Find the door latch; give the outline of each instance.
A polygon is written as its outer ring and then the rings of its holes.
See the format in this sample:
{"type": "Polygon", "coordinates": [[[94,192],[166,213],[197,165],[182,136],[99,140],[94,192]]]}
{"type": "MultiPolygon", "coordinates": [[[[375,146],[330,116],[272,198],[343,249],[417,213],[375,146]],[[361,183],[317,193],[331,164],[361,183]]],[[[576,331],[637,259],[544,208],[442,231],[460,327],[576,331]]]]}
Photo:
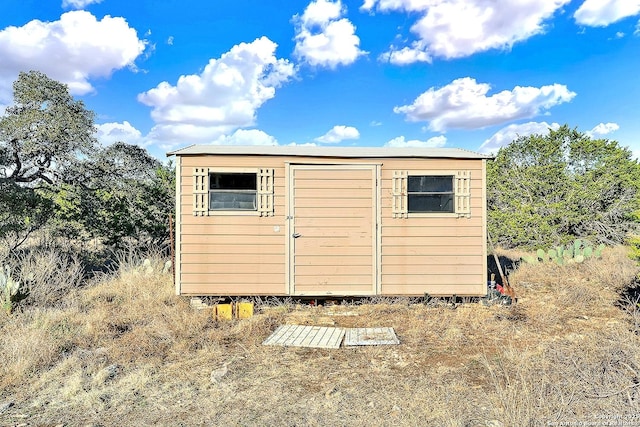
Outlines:
{"type": "Polygon", "coordinates": [[[299,233],[293,233],[292,236],[293,238],[297,238],[301,237],[301,234],[299,233]]]}

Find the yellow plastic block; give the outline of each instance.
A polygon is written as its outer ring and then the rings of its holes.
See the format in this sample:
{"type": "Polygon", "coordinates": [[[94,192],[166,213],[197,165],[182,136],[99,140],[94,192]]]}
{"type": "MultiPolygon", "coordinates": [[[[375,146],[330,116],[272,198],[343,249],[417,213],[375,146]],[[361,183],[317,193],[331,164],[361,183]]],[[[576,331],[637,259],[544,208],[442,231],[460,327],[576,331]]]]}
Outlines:
{"type": "Polygon", "coordinates": [[[217,304],[215,308],[215,313],[217,321],[218,320],[230,320],[233,318],[232,313],[232,304],[217,304]]]}
{"type": "Polygon", "coordinates": [[[239,319],[244,319],[249,318],[253,316],[254,306],[255,305],[251,302],[238,302],[236,305],[236,317],[239,319]]]}

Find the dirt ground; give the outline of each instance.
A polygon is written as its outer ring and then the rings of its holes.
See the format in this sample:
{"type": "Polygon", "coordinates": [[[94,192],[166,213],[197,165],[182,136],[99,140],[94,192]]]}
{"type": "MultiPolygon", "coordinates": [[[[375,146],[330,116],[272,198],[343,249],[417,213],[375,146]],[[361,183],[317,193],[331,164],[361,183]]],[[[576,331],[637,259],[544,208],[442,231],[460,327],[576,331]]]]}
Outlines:
{"type": "Polygon", "coordinates": [[[0,357],[5,361],[0,373],[0,426],[140,426],[151,425],[194,426],[198,425],[281,426],[373,425],[378,426],[467,426],[640,425],[640,352],[638,303],[629,295],[639,269],[621,250],[609,251],[603,259],[572,266],[521,266],[509,276],[520,297],[516,305],[487,305],[474,301],[452,304],[445,300],[426,302],[420,299],[380,299],[333,305],[313,306],[285,301],[258,304],[251,319],[216,322],[208,310],[193,310],[186,299],[172,295],[171,277],[159,274],[146,278],[133,271],[81,291],[63,307],[25,311],[1,319],[0,357]],[[281,324],[357,327],[394,327],[400,345],[347,347],[332,350],[270,346],[261,343],[281,324]]]}

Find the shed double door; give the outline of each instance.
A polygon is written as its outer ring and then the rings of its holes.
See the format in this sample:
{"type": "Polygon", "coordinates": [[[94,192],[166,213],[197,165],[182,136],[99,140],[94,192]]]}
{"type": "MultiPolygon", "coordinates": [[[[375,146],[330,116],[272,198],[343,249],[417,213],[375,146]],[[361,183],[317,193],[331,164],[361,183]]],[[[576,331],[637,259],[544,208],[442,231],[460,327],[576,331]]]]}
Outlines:
{"type": "Polygon", "coordinates": [[[289,294],[302,296],[341,295],[375,295],[377,286],[377,223],[379,204],[377,181],[378,170],[376,165],[289,165],[289,201],[288,205],[289,235],[289,294]]]}

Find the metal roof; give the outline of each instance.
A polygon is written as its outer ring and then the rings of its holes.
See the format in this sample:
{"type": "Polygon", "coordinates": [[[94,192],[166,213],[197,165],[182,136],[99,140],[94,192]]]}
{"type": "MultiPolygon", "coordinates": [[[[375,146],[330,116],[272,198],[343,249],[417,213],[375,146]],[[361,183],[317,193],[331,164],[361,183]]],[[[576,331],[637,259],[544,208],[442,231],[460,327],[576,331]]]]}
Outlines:
{"type": "Polygon", "coordinates": [[[167,153],[167,156],[196,155],[243,155],[276,156],[322,157],[345,158],[447,158],[470,159],[493,159],[492,155],[478,153],[468,150],[457,148],[416,148],[394,147],[340,147],[296,146],[240,146],[202,145],[193,145],[167,153]]]}

